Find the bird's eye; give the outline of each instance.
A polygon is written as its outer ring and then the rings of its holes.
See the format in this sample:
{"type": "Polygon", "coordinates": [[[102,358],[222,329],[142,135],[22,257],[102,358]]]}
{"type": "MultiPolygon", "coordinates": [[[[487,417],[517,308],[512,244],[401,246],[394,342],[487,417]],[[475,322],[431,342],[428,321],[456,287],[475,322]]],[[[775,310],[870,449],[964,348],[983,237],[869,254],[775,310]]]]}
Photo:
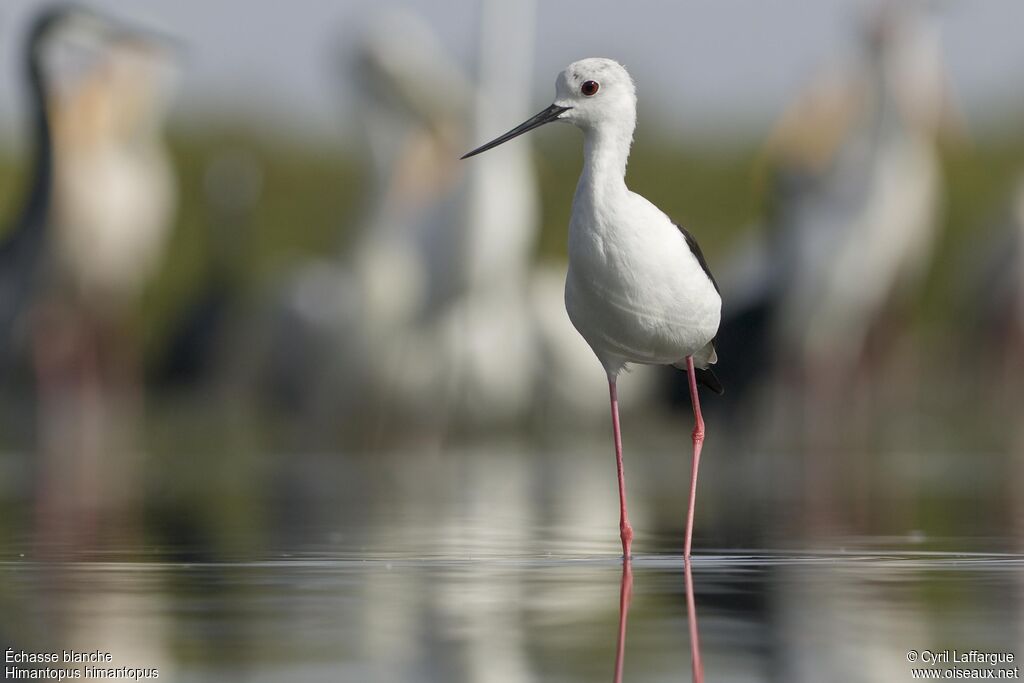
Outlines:
{"type": "Polygon", "coordinates": [[[581,86],[581,93],[585,96],[590,97],[594,95],[598,92],[600,86],[598,82],[591,80],[586,80],[581,86]]]}

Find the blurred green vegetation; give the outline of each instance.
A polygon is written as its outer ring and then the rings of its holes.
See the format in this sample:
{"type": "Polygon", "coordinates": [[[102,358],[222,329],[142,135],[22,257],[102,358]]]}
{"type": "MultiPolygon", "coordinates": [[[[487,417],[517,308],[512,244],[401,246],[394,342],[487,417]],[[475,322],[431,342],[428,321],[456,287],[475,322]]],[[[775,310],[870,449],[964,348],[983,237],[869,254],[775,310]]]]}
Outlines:
{"type": "MultiPolygon", "coordinates": [[[[243,301],[256,307],[281,275],[306,258],[340,253],[366,213],[371,189],[363,159],[354,149],[335,142],[316,146],[271,139],[248,131],[220,129],[201,132],[176,130],[170,137],[178,178],[180,199],[175,228],[163,267],[146,292],[139,322],[145,332],[146,351],[160,352],[170,325],[199,293],[211,269],[223,265],[216,254],[218,241],[225,242],[219,215],[210,207],[206,188],[211,163],[225,155],[242,153],[260,169],[261,194],[248,219],[226,233],[232,273],[243,301]]],[[[259,421],[233,406],[218,413],[201,402],[193,413],[168,409],[148,425],[150,452],[147,464],[157,485],[149,508],[153,526],[193,524],[231,550],[244,550],[261,524],[252,522],[268,512],[257,504],[262,478],[274,478],[274,450],[257,445],[276,432],[277,425],[260,415],[259,421]]],[[[758,141],[743,138],[728,147],[694,139],[671,142],[654,132],[639,136],[629,169],[628,183],[697,234],[714,268],[722,268],[739,236],[756,227],[767,203],[768,168],[758,141]]],[[[1020,136],[944,143],[941,152],[947,190],[942,235],[919,315],[935,337],[950,331],[960,332],[953,301],[965,254],[977,248],[1004,211],[1009,192],[1024,167],[1024,135],[1020,136]]],[[[536,258],[549,261],[564,258],[571,199],[582,161],[579,136],[541,133],[535,157],[544,218],[536,258]]],[[[962,435],[954,448],[999,451],[1005,430],[997,413],[956,424],[962,435]]],[[[24,163],[9,152],[0,152],[0,231],[5,229],[23,188],[24,163]]],[[[946,494],[917,499],[916,518],[929,521],[924,528],[960,531],[962,517],[946,494]]],[[[973,513],[976,528],[998,528],[1013,493],[988,496],[980,487],[973,513]]],[[[903,433],[919,434],[937,424],[931,418],[902,413],[893,418],[903,433]]],[[[921,413],[945,414],[934,405],[944,397],[945,378],[938,377],[921,413]]],[[[10,528],[26,528],[26,520],[10,516],[21,507],[11,504],[3,516],[10,528]]],[[[987,465],[978,471],[1000,471],[1000,464],[987,465]]],[[[879,476],[888,482],[888,468],[878,467],[879,476]]]]}
{"type": "Polygon", "coordinates": [[[936,254],[926,294],[925,304],[933,319],[943,319],[948,312],[948,303],[958,283],[955,271],[964,265],[964,255],[974,251],[992,236],[991,230],[1000,228],[999,221],[1005,219],[1012,189],[1024,173],[1024,136],[1016,135],[964,143],[945,143],[941,149],[946,194],[941,245],[936,254]]]}
{"type": "MultiPolygon", "coordinates": [[[[243,153],[261,170],[261,192],[250,221],[229,237],[234,274],[244,297],[259,298],[275,277],[309,256],[342,252],[347,237],[363,216],[370,187],[359,155],[343,145],[332,143],[317,146],[271,139],[246,130],[222,128],[199,133],[176,131],[169,137],[178,176],[180,200],[175,228],[162,270],[146,292],[141,321],[149,350],[159,347],[167,325],[197,294],[210,270],[218,265],[214,254],[218,216],[210,208],[204,186],[211,162],[224,154],[243,153]]],[[[727,147],[696,140],[671,142],[655,132],[639,135],[631,160],[627,182],[697,234],[713,266],[720,268],[728,259],[730,247],[744,231],[754,229],[766,203],[767,167],[759,144],[746,138],[727,147]]],[[[1024,136],[944,143],[941,149],[947,192],[943,214],[944,228],[920,312],[923,321],[941,327],[950,316],[950,300],[959,281],[954,272],[964,264],[964,254],[975,247],[1002,214],[1015,179],[1024,168],[1024,136]]],[[[570,204],[581,162],[579,141],[569,136],[542,137],[544,154],[535,154],[543,212],[543,227],[537,247],[538,259],[564,258],[570,204]]],[[[22,164],[9,150],[0,152],[0,232],[5,230],[23,187],[22,164]]]]}
{"type": "Polygon", "coordinates": [[[159,346],[167,324],[196,296],[210,270],[227,265],[216,261],[217,240],[230,240],[223,258],[229,260],[242,295],[257,296],[264,284],[293,264],[314,255],[338,250],[339,240],[357,212],[365,185],[353,156],[337,148],[300,146],[239,131],[202,133],[172,135],[170,142],[178,176],[179,206],[175,228],[161,272],[145,293],[143,321],[148,349],[159,346]],[[244,154],[260,173],[258,198],[243,224],[229,227],[217,223],[223,218],[210,205],[206,188],[211,164],[225,155],[244,154]]]}

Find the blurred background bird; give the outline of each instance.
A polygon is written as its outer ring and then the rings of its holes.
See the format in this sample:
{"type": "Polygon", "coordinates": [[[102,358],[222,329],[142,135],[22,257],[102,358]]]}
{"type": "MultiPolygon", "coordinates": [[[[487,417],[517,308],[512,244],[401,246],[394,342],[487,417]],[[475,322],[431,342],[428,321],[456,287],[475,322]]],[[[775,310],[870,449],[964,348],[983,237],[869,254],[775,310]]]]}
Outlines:
{"type": "Polygon", "coordinates": [[[35,135],[35,170],[17,226],[4,244],[5,312],[12,325],[5,332],[6,348],[30,347],[30,353],[4,355],[11,371],[29,365],[34,369],[35,388],[20,387],[21,394],[35,393],[39,524],[88,540],[99,508],[118,505],[133,478],[131,448],[119,442],[125,430],[138,409],[137,358],[129,315],[138,303],[144,278],[152,273],[169,227],[174,203],[173,184],[167,153],[159,139],[164,109],[152,68],[161,55],[152,38],[131,30],[120,21],[78,6],[61,6],[38,13],[29,32],[26,52],[35,135]]]}
{"type": "MultiPolygon", "coordinates": [[[[959,116],[952,107],[935,19],[928,11],[910,2],[880,5],[865,19],[853,57],[825,69],[792,103],[767,141],[771,190],[763,236],[746,250],[725,286],[736,290],[737,300],[730,318],[759,321],[760,365],[754,376],[765,378],[773,367],[783,374],[776,378],[834,392],[850,390],[870,374],[891,371],[895,342],[911,323],[909,314],[928,272],[939,236],[942,187],[936,144],[941,123],[959,129],[959,116]],[[889,341],[868,356],[868,341],[878,335],[889,341]]],[[[732,338],[735,344],[751,344],[740,328],[732,338]]]]}
{"type": "MultiPolygon", "coordinates": [[[[561,290],[558,269],[533,265],[539,224],[537,186],[528,149],[505,150],[471,168],[452,166],[452,155],[475,131],[495,128],[495,120],[529,109],[531,36],[535,10],[531,3],[483,2],[477,73],[471,78],[441,47],[430,29],[411,12],[387,11],[372,17],[356,49],[354,77],[372,184],[364,220],[338,258],[304,265],[288,279],[271,334],[271,382],[279,398],[333,426],[339,413],[363,417],[348,423],[376,424],[376,433],[394,432],[380,425],[414,420],[456,429],[519,424],[530,418],[535,396],[547,412],[540,416],[604,413],[604,405],[590,394],[571,399],[570,383],[589,376],[590,364],[562,311],[552,314],[547,298],[561,290]],[[495,362],[494,349],[501,347],[501,361],[495,362]],[[562,368],[553,357],[569,358],[562,368]]],[[[630,394],[640,394],[643,381],[630,394]]]]}
{"type": "Polygon", "coordinates": [[[358,101],[357,110],[368,162],[368,191],[362,218],[346,245],[338,244],[334,257],[311,259],[288,275],[278,292],[269,324],[269,382],[277,403],[312,418],[323,429],[332,429],[340,413],[371,415],[384,400],[398,412],[429,409],[441,352],[436,339],[414,344],[412,336],[428,329],[457,291],[456,194],[461,179],[451,158],[467,119],[471,96],[466,76],[444,51],[429,28],[411,13],[391,10],[375,16],[360,39],[353,62],[358,101]]]}
{"type": "Polygon", "coordinates": [[[67,20],[67,11],[55,10],[39,14],[26,32],[19,61],[24,85],[31,154],[25,187],[21,189],[22,199],[0,245],[0,322],[3,332],[0,336],[0,368],[3,372],[3,384],[7,386],[18,359],[18,351],[27,347],[27,316],[42,267],[43,256],[49,241],[48,225],[53,185],[53,135],[48,100],[51,94],[52,82],[46,59],[67,20]]]}

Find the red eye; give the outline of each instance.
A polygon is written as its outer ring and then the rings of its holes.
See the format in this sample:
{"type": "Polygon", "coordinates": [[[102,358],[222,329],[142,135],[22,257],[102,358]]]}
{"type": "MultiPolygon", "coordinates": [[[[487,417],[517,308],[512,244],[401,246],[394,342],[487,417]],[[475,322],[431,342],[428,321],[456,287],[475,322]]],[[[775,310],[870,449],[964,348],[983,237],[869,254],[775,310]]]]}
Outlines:
{"type": "Polygon", "coordinates": [[[589,97],[594,95],[598,92],[600,85],[595,81],[591,80],[587,80],[582,84],[581,89],[581,93],[585,96],[589,97]]]}

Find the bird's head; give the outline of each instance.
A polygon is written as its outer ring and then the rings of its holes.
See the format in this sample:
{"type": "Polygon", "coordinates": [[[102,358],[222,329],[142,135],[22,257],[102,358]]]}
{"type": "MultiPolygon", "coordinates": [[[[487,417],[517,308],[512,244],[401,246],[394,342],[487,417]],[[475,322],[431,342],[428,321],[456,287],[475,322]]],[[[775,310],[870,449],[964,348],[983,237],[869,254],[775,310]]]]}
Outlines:
{"type": "Polygon", "coordinates": [[[95,43],[122,32],[118,22],[109,18],[93,8],[83,5],[69,2],[56,4],[45,7],[36,15],[29,31],[29,44],[40,50],[45,44],[58,39],[84,43],[95,43]]]}
{"type": "Polygon", "coordinates": [[[109,45],[130,42],[175,54],[181,50],[180,42],[169,36],[135,26],[88,6],[71,2],[46,6],[35,17],[28,31],[28,43],[30,54],[34,59],[39,60],[50,44],[58,42],[89,50],[99,49],[109,45]]]}
{"type": "Polygon", "coordinates": [[[636,118],[636,95],[633,80],[623,66],[614,60],[603,58],[587,58],[573,63],[560,73],[556,80],[556,98],[552,105],[504,135],[466,154],[461,158],[467,158],[488,150],[542,125],[555,121],[569,122],[586,131],[607,127],[621,131],[629,138],[632,134],[636,118]]]}
{"type": "Polygon", "coordinates": [[[566,109],[558,119],[572,123],[584,130],[604,124],[635,121],[636,103],[636,93],[632,78],[623,66],[615,61],[603,58],[587,58],[573,63],[558,75],[556,82],[556,94],[555,105],[566,109]]]}

